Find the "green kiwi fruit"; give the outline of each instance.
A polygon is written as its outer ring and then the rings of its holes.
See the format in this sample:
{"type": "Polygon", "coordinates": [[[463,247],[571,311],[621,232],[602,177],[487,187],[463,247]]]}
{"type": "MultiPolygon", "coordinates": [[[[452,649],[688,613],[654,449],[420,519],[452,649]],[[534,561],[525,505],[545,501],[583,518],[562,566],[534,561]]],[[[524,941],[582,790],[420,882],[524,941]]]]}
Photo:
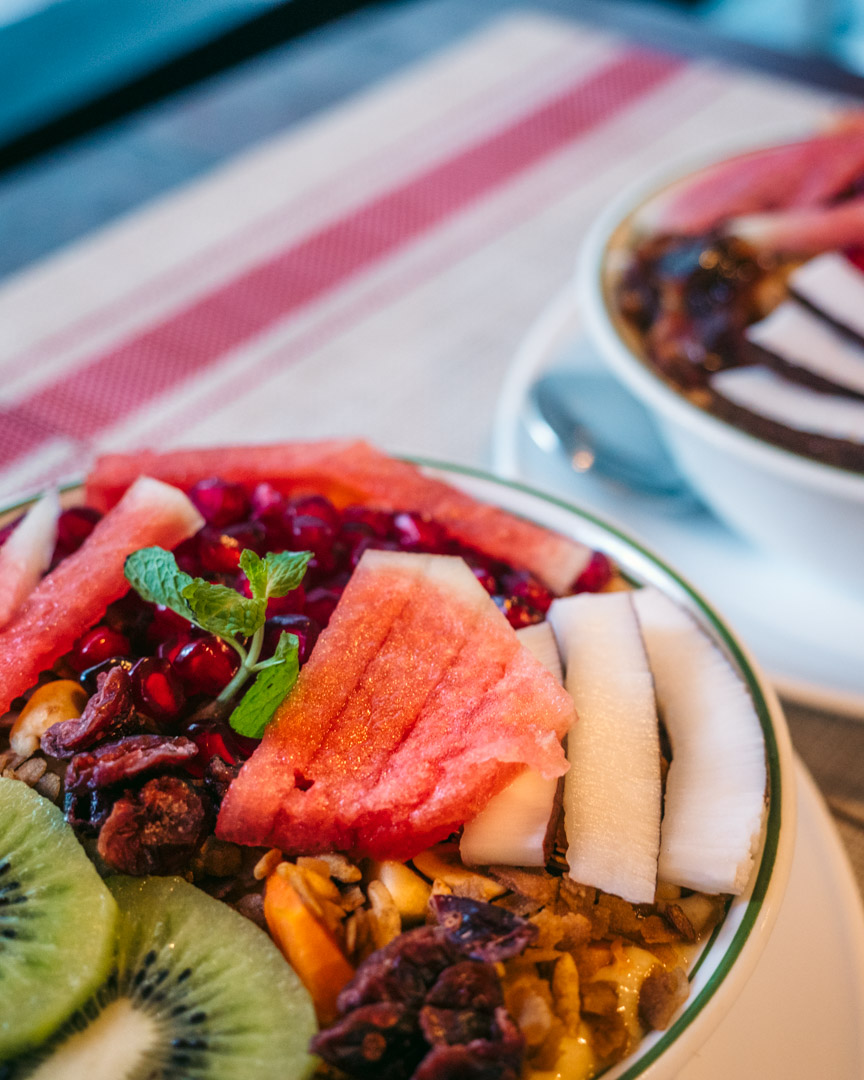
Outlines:
{"type": "Polygon", "coordinates": [[[92,994],[112,968],[117,905],[57,807],[20,780],[0,777],[0,1063],[41,1043],[92,994]]]}
{"type": "Polygon", "coordinates": [[[119,907],[116,966],[94,995],[39,1052],[17,1062],[8,1075],[36,1080],[226,1080],[299,1080],[311,1072],[316,1062],[306,1050],[316,1025],[312,1002],[294,972],[267,935],[235,911],[181,879],[113,877],[106,882],[119,907]]]}

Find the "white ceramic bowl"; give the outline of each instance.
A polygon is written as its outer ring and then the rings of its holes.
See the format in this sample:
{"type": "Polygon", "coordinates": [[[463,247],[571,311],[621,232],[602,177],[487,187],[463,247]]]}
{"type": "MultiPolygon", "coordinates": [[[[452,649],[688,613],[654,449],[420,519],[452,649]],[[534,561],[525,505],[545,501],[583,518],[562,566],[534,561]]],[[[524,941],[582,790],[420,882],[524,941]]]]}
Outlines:
{"type": "MultiPolygon", "coordinates": [[[[697,1051],[731,1008],[756,966],[776,920],[791,870],[796,823],[794,760],[786,722],[774,692],[746,650],[720,618],[684,579],[633,539],[590,514],[562,501],[477,471],[426,461],[418,461],[447,481],[478,497],[606,552],[635,584],[653,584],[686,608],[727,655],[752,696],[765,738],[768,776],[769,800],[764,837],[747,891],[731,901],[725,917],[702,948],[690,971],[691,991],[667,1031],[651,1032],[629,1057],[602,1075],[605,1080],[672,1080],[697,1051]]],[[[82,502],[82,489],[76,488],[64,492],[66,506],[82,502]]],[[[22,508],[21,504],[0,513],[0,526],[22,508]]]]}
{"type": "Polygon", "coordinates": [[[763,549],[864,594],[864,560],[861,553],[861,538],[864,534],[864,477],[805,457],[773,445],[701,409],[666,383],[624,338],[611,309],[608,289],[611,239],[621,235],[631,214],[672,179],[667,174],[625,192],[599,216],[583,243],[577,270],[577,290],[589,338],[622,382],[652,411],[682,473],[707,505],[739,533],[763,549]]]}

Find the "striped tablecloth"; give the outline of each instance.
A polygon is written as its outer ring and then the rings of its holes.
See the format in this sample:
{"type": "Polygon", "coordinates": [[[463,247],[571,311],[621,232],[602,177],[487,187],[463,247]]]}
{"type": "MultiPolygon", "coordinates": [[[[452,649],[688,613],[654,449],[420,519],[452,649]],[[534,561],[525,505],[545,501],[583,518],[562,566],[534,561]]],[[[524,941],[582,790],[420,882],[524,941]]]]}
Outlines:
{"type": "MultiPolygon", "coordinates": [[[[8,280],[0,292],[0,498],[11,498],[53,480],[81,474],[97,450],[334,435],[365,435],[389,450],[486,465],[497,391],[517,343],[532,319],[571,271],[581,235],[611,194],[665,162],[749,139],[810,127],[838,104],[813,91],[711,64],[687,62],[549,17],[514,15],[324,114],[280,134],[209,174],[8,280]]],[[[850,750],[864,760],[862,727],[840,731],[811,713],[797,713],[792,725],[824,790],[863,800],[862,769],[849,770],[850,750]]],[[[840,824],[863,883],[864,833],[840,824]]]]}

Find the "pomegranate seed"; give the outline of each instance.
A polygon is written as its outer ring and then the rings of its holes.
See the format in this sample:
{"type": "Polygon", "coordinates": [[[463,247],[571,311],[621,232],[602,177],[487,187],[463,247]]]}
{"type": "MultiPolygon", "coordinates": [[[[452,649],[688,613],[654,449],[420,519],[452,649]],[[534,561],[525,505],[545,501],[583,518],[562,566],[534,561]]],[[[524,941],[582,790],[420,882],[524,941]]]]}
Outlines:
{"type": "Polygon", "coordinates": [[[384,511],[376,510],[361,506],[349,506],[344,510],[342,516],[345,524],[362,524],[371,530],[373,534],[382,539],[389,538],[393,522],[392,515],[384,511]]]}
{"type": "Polygon", "coordinates": [[[226,734],[225,740],[234,755],[236,760],[246,760],[257,748],[260,744],[260,740],[249,737],[242,736],[229,729],[226,734]]]}
{"type": "Polygon", "coordinates": [[[268,600],[267,609],[267,617],[301,613],[304,609],[306,596],[304,587],[300,585],[283,597],[275,597],[268,600]]]}
{"type": "Polygon", "coordinates": [[[272,485],[265,481],[256,485],[250,498],[250,509],[252,517],[256,520],[270,521],[283,514],[286,508],[285,500],[281,493],[272,485]]]}
{"type": "Polygon", "coordinates": [[[311,551],[318,557],[330,555],[332,546],[337,530],[332,523],[323,518],[306,514],[298,514],[287,520],[292,547],[296,550],[306,550],[311,551]]]}
{"type": "Polygon", "coordinates": [[[250,510],[250,503],[244,488],[239,484],[228,483],[218,478],[209,478],[195,484],[187,494],[208,524],[217,528],[221,528],[244,521],[250,510]]]}
{"type": "Polygon", "coordinates": [[[200,545],[199,541],[200,532],[180,543],[174,550],[175,559],[180,570],[193,576],[197,576],[201,570],[199,554],[200,545]]]}
{"type": "Polygon", "coordinates": [[[286,614],[268,618],[265,624],[264,640],[262,653],[265,657],[273,655],[282,632],[289,632],[295,634],[298,638],[298,649],[299,661],[302,665],[309,657],[320,632],[320,627],[318,623],[306,615],[298,614],[286,614]]]}
{"type": "Polygon", "coordinates": [[[239,668],[239,658],[236,652],[224,641],[211,635],[193,640],[180,649],[173,661],[174,669],[181,679],[188,693],[215,696],[221,692],[239,668]]]}
{"type": "Polygon", "coordinates": [[[76,671],[81,673],[110,658],[129,655],[131,648],[129,640],[126,635],[103,624],[87,631],[76,643],[69,655],[69,662],[76,671]]]}
{"type": "Polygon", "coordinates": [[[169,608],[162,605],[155,605],[150,623],[147,629],[147,639],[149,643],[157,645],[178,635],[188,634],[190,630],[190,622],[169,608]]]}
{"type": "Polygon", "coordinates": [[[327,498],[317,495],[310,495],[291,500],[286,509],[286,518],[313,517],[327,523],[334,532],[338,531],[342,521],[342,516],[336,508],[327,498]]]}
{"type": "Polygon", "coordinates": [[[505,597],[497,594],[493,599],[512,627],[518,629],[542,621],[542,615],[519,598],[511,596],[505,597]]]}
{"type": "Polygon", "coordinates": [[[487,592],[491,595],[495,593],[498,588],[498,583],[496,578],[486,566],[471,566],[474,575],[487,592]]]}
{"type": "Polygon", "coordinates": [[[504,575],[503,586],[509,594],[525,602],[532,608],[544,614],[548,609],[554,599],[553,594],[528,572],[520,571],[504,575]]]}
{"type": "Polygon", "coordinates": [[[219,757],[227,764],[236,764],[236,757],[229,751],[224,737],[218,730],[210,728],[188,733],[199,749],[199,755],[187,763],[186,770],[194,776],[199,778],[203,776],[210,760],[215,757],[219,757]]]}
{"type": "Polygon", "coordinates": [[[175,635],[160,642],[157,649],[157,656],[165,659],[173,663],[181,650],[194,639],[192,632],[175,635]]]}
{"type": "Polygon", "coordinates": [[[305,609],[306,614],[322,626],[326,626],[341,596],[341,589],[321,587],[315,587],[307,593],[305,609]]]}
{"type": "Polygon", "coordinates": [[[220,529],[206,526],[198,533],[199,562],[202,569],[207,573],[219,574],[237,572],[240,556],[244,549],[249,548],[258,551],[263,537],[263,528],[255,523],[245,523],[220,529]]]}
{"type": "Polygon", "coordinates": [[[78,550],[92,532],[102,515],[97,511],[89,507],[74,507],[62,511],[58,519],[57,530],[57,538],[51,564],[59,561],[78,550]]]}
{"type": "Polygon", "coordinates": [[[608,584],[612,577],[612,565],[606,556],[600,552],[594,551],[588,563],[571,588],[573,593],[590,592],[599,592],[608,584]]]}
{"type": "Polygon", "coordinates": [[[845,250],[844,253],[845,257],[855,266],[860,270],[864,271],[864,248],[860,247],[855,247],[845,250]]]}
{"type": "Polygon", "coordinates": [[[417,513],[402,512],[395,515],[393,525],[395,537],[404,550],[420,550],[432,553],[441,553],[449,547],[449,539],[443,527],[437,523],[417,513]]]}
{"type": "Polygon", "coordinates": [[[146,657],[137,661],[131,669],[132,691],[136,707],[145,714],[158,721],[174,719],[181,711],[185,703],[185,696],[181,682],[168,659],[157,657],[146,657]]]}

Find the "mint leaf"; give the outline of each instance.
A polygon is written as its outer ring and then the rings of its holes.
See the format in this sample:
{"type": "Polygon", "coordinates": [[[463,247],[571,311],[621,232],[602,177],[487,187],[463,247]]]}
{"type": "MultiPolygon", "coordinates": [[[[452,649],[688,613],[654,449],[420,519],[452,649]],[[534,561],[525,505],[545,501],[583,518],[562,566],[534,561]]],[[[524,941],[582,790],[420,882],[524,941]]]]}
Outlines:
{"type": "Polygon", "coordinates": [[[292,552],[286,551],[278,553],[267,553],[264,559],[264,566],[267,573],[267,597],[282,597],[299,586],[303,579],[308,564],[313,555],[311,551],[292,552]]]}
{"type": "Polygon", "coordinates": [[[125,559],[124,572],[127,580],[143,599],[149,602],[164,605],[191,622],[194,618],[193,613],[183,596],[184,591],[193,581],[192,577],[179,569],[173,553],[159,547],[149,547],[134,552],[125,559]]]}
{"type": "Polygon", "coordinates": [[[230,716],[229,723],[238,734],[254,738],[261,738],[267,725],[278,707],[293,687],[299,671],[299,640],[296,635],[282,632],[274,656],[280,663],[269,665],[259,672],[255,681],[230,716]]]}
{"type": "Polygon", "coordinates": [[[252,595],[256,599],[267,598],[267,573],[264,562],[253,549],[243,549],[239,561],[239,565],[248,579],[252,595]]]}
{"type": "Polygon", "coordinates": [[[233,589],[196,578],[189,580],[182,593],[196,621],[202,628],[222,637],[251,637],[264,622],[266,615],[266,600],[244,597],[233,589]]]}

